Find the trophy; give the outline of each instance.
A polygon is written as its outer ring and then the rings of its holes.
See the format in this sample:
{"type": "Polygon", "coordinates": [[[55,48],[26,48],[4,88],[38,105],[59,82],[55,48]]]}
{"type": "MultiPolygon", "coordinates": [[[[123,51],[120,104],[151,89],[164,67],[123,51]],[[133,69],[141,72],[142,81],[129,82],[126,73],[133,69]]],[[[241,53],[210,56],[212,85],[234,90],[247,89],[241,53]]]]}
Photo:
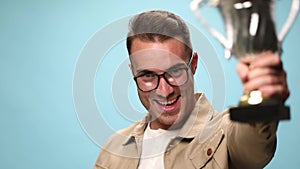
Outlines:
{"type": "MultiPolygon", "coordinates": [[[[291,6],[290,12],[288,17],[282,28],[281,32],[277,35],[273,16],[274,0],[194,0],[190,4],[191,9],[199,21],[225,48],[225,56],[228,60],[233,55],[237,60],[243,57],[247,57],[266,51],[276,52],[280,57],[282,53],[282,42],[293,23],[298,13],[300,0],[293,0],[291,6]],[[200,8],[205,5],[216,7],[222,15],[225,24],[226,34],[226,38],[220,33],[209,25],[200,13],[200,8]]],[[[279,120],[290,119],[290,111],[288,106],[286,106],[280,101],[274,98],[263,98],[261,93],[258,89],[253,91],[245,91],[239,102],[238,106],[229,109],[231,120],[242,122],[267,122],[279,120]]]]}

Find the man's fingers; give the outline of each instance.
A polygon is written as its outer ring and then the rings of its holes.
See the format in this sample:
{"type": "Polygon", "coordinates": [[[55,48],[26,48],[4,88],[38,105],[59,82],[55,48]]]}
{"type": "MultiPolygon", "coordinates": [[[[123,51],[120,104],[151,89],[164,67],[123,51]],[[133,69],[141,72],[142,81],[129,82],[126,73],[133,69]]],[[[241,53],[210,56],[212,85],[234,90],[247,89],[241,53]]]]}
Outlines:
{"type": "Polygon", "coordinates": [[[257,68],[250,70],[248,76],[248,80],[254,79],[262,76],[284,76],[282,70],[279,70],[266,67],[262,67],[264,68],[257,68]]]}
{"type": "Polygon", "coordinates": [[[286,87],[287,87],[287,75],[285,71],[286,70],[282,70],[267,68],[257,68],[250,71],[249,72],[248,76],[248,80],[244,85],[245,90],[250,90],[257,89],[262,86],[265,85],[280,84],[286,87]]]}
{"type": "Polygon", "coordinates": [[[290,93],[291,92],[287,89],[288,88],[282,85],[265,85],[258,89],[262,92],[263,96],[263,97],[268,98],[276,98],[280,100],[285,100],[289,97],[290,93]]]}
{"type": "Polygon", "coordinates": [[[251,68],[264,67],[271,67],[275,68],[282,69],[282,62],[279,56],[275,54],[268,52],[264,52],[250,59],[249,60],[250,63],[249,64],[253,67],[251,68]]]}
{"type": "Polygon", "coordinates": [[[244,84],[244,90],[247,91],[255,90],[261,88],[262,86],[269,85],[277,85],[277,84],[285,86],[286,83],[284,77],[280,76],[270,76],[266,75],[268,76],[263,76],[257,77],[248,81],[244,84]]]}
{"type": "Polygon", "coordinates": [[[287,84],[286,76],[286,72],[284,71],[282,62],[279,56],[271,52],[264,52],[257,55],[250,57],[241,58],[237,68],[238,73],[243,83],[244,90],[247,91],[260,90],[265,98],[270,98],[268,97],[276,98],[283,101],[287,99],[290,93],[287,84]]]}
{"type": "Polygon", "coordinates": [[[239,63],[236,68],[237,70],[238,75],[239,73],[240,78],[244,84],[247,80],[248,81],[249,68],[248,65],[242,64],[244,63],[239,63]]]}

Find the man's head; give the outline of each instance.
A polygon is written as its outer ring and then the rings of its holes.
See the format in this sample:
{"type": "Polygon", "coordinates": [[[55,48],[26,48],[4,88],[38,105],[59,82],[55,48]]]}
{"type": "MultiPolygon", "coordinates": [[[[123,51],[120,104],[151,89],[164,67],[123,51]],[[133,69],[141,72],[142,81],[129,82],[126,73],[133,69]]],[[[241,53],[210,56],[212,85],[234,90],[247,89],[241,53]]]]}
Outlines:
{"type": "Polygon", "coordinates": [[[148,11],[140,14],[132,18],[129,27],[129,31],[127,39],[127,48],[130,55],[131,67],[133,75],[137,84],[139,97],[142,103],[152,116],[151,128],[155,129],[160,128],[166,129],[170,128],[178,128],[183,124],[193,109],[195,103],[194,90],[194,83],[193,74],[195,73],[197,65],[197,54],[192,52],[189,30],[185,22],[178,16],[168,11],[148,11]]]}
{"type": "Polygon", "coordinates": [[[157,41],[162,42],[166,40],[166,39],[175,38],[182,42],[186,46],[187,52],[191,52],[187,55],[191,56],[192,52],[192,46],[191,42],[189,29],[187,25],[183,19],[173,13],[167,11],[155,10],[147,11],[135,16],[131,20],[129,24],[129,31],[127,37],[127,43],[126,41],[128,53],[131,54],[132,41],[137,38],[144,41],[150,41],[154,42],[157,41]]]}

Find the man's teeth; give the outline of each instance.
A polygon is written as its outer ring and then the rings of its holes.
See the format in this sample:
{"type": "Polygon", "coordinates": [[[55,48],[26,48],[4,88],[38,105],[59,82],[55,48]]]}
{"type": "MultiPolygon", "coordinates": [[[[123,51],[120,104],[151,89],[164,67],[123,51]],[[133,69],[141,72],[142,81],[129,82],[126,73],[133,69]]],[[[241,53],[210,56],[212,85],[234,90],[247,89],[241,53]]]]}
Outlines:
{"type": "Polygon", "coordinates": [[[177,99],[176,97],[175,99],[168,101],[166,101],[162,102],[164,101],[159,101],[159,104],[165,105],[169,105],[175,103],[177,99]]]}

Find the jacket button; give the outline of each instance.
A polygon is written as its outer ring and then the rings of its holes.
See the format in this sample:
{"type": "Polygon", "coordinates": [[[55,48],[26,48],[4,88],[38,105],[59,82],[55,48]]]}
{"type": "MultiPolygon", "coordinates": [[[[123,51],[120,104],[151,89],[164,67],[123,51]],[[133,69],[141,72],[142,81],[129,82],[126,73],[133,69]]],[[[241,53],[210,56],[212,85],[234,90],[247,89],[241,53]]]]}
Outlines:
{"type": "Polygon", "coordinates": [[[210,147],[207,151],[207,155],[210,156],[212,153],[212,149],[210,147]]]}

